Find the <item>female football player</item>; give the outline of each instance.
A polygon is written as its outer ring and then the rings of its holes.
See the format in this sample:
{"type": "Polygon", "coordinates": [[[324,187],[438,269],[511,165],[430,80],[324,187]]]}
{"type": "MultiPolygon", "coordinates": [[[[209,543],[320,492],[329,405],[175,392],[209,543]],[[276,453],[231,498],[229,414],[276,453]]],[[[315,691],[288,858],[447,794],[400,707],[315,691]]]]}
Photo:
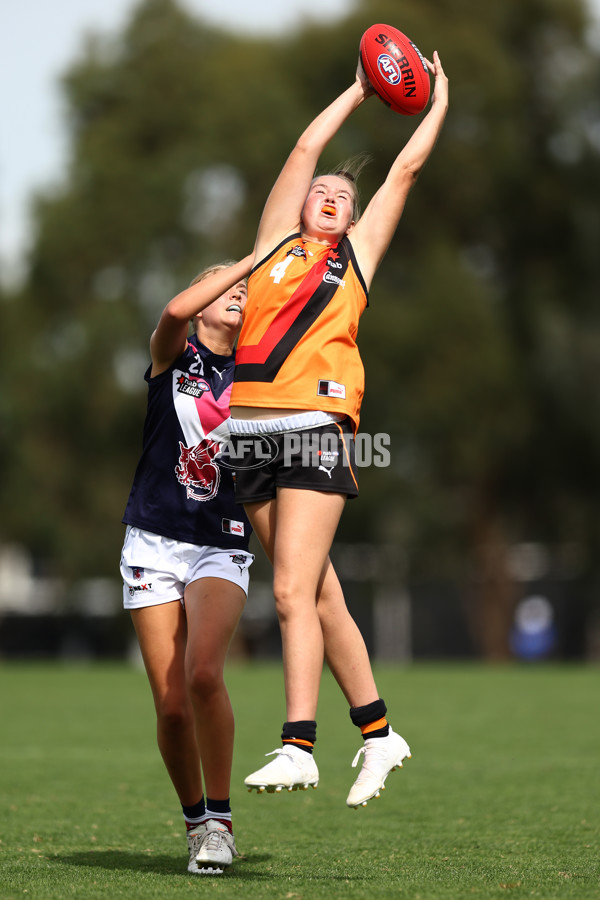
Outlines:
{"type": "Polygon", "coordinates": [[[349,614],[328,555],[346,499],[358,495],[352,439],[357,429],[363,390],[363,368],[355,341],[359,318],[366,305],[369,287],[398,225],[408,194],[437,142],[449,105],[447,81],[437,51],[427,66],[436,79],[430,109],[395,160],[385,180],[359,218],[356,185],[349,171],[313,176],[321,153],[344,122],[373,92],[359,61],[354,83],[329,105],[302,133],[271,190],[259,226],[247,306],[237,351],[230,428],[234,435],[268,434],[280,451],[269,466],[252,467],[252,443],[236,474],[236,497],[243,502],[255,532],[273,564],[275,602],[281,630],[287,717],[282,733],[282,747],[273,752],[275,759],[245,779],[249,789],[275,791],[317,784],[319,775],[312,753],[316,737],[316,712],[324,654],[350,705],[350,718],[363,734],[363,766],[347,798],[347,805],[357,808],[379,793],[389,772],[411,754],[407,742],[388,726],[385,702],[378,696],[363,638],[349,614]]]}
{"type": "Polygon", "coordinates": [[[235,503],[232,473],[214,458],[228,435],[226,427],[234,365],[234,343],[241,326],[251,256],[237,263],[215,266],[203,272],[165,307],[150,342],[151,364],[147,371],[148,401],[142,450],[123,520],[127,526],[121,561],[125,607],[130,610],[156,707],[158,745],[183,810],[187,831],[189,858],[188,871],[195,874],[220,874],[237,854],[231,825],[230,786],[234,731],[233,714],[223,675],[226,653],[245,604],[252,555],[247,550],[251,530],[242,507],[235,503]],[[195,334],[187,337],[191,319],[195,334]]]}

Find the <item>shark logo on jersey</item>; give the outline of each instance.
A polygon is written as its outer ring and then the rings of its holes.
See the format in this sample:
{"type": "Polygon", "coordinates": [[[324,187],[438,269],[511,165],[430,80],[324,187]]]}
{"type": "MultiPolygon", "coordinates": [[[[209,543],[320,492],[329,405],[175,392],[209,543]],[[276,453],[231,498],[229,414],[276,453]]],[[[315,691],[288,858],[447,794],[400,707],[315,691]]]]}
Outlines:
{"type": "Polygon", "coordinates": [[[188,499],[199,501],[207,501],[213,499],[218,491],[221,475],[220,470],[214,459],[220,448],[220,444],[206,437],[198,445],[191,447],[186,447],[179,441],[180,451],[179,464],[175,467],[175,472],[178,482],[186,487],[188,499]]]}

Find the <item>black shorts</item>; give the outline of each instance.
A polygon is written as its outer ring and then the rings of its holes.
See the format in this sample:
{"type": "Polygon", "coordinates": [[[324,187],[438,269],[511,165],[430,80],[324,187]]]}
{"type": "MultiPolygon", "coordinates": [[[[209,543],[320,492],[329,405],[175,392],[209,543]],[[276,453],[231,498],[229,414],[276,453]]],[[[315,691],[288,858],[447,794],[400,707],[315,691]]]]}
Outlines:
{"type": "Polygon", "coordinates": [[[275,498],[278,487],[284,487],[342,494],[351,499],[358,495],[354,440],[351,420],[345,419],[338,423],[329,423],[313,428],[276,434],[244,435],[232,435],[229,465],[234,468],[236,501],[243,504],[275,498]]]}

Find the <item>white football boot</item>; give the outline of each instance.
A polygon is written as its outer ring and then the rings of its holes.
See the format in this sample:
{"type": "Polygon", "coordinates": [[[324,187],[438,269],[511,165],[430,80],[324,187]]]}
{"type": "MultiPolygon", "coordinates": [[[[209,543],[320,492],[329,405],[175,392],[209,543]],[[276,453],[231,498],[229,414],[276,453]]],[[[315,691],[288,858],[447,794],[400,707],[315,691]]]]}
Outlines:
{"type": "Polygon", "coordinates": [[[247,777],[244,782],[249,791],[256,789],[258,793],[269,792],[281,792],[284,787],[290,792],[298,789],[305,790],[310,786],[316,789],[319,779],[318,769],[312,754],[296,746],[286,743],[282,748],[273,751],[265,756],[276,755],[275,759],[247,777]]]}
{"type": "Polygon", "coordinates": [[[195,874],[199,874],[196,860],[196,856],[200,848],[201,843],[206,831],[205,823],[197,824],[193,829],[187,831],[187,839],[189,855],[188,872],[195,874]]]}
{"type": "Polygon", "coordinates": [[[367,739],[354,758],[352,766],[357,767],[360,756],[364,753],[364,758],[361,770],[348,795],[346,803],[349,807],[354,808],[367,805],[368,800],[379,797],[380,791],[385,789],[385,781],[389,773],[397,767],[402,767],[403,759],[411,757],[410,748],[404,739],[390,728],[388,736],[367,739]]]}
{"type": "MultiPolygon", "coordinates": [[[[220,822],[210,819],[203,823],[205,830],[201,838],[195,858],[196,868],[196,874],[213,875],[222,874],[225,868],[231,865],[233,858],[239,855],[236,849],[234,838],[226,826],[220,822]]],[[[188,866],[188,871],[192,870],[188,866]]]]}

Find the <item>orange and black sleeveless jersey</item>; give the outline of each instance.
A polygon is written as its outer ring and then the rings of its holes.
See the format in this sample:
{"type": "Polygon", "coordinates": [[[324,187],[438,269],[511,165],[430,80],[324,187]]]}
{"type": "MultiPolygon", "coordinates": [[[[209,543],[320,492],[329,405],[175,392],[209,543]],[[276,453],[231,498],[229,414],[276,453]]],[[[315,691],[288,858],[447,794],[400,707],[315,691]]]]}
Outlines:
{"type": "Polygon", "coordinates": [[[368,302],[368,293],[350,242],[345,235],[337,245],[330,246],[305,240],[297,233],[285,240],[251,271],[243,325],[236,350],[236,363],[231,400],[232,406],[320,410],[348,415],[357,430],[364,387],[364,370],[356,342],[359,319],[368,302]]]}

